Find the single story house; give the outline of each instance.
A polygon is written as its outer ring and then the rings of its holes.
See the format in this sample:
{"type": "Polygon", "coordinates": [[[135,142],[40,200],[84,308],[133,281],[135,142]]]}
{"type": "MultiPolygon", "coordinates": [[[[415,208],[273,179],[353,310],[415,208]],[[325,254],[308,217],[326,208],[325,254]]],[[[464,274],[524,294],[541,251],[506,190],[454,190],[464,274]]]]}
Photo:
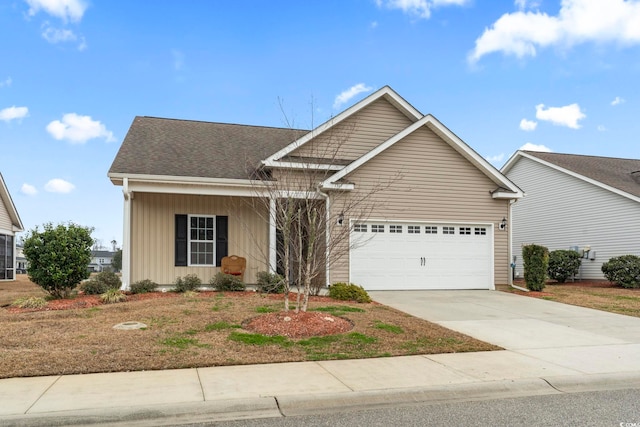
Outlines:
{"type": "Polygon", "coordinates": [[[510,280],[510,211],[513,201],[523,197],[522,191],[432,115],[423,115],[387,85],[316,128],[305,130],[146,117],[135,117],[107,175],[124,193],[123,287],[145,278],[168,285],[177,277],[196,273],[205,283],[220,270],[221,257],[232,254],[247,258],[245,281],[254,284],[258,271],[275,271],[281,265],[276,214],[281,198],[317,198],[325,201],[322,214],[326,216],[324,283],[353,282],[368,290],[399,289],[491,289],[510,280]],[[366,209],[348,209],[356,200],[366,205],[366,209]],[[347,238],[335,246],[331,238],[342,234],[347,238]],[[266,191],[277,186],[280,192],[266,191]]]}
{"type": "Polygon", "coordinates": [[[1,174],[0,175],[0,280],[15,280],[16,252],[16,233],[23,231],[23,226],[15,206],[1,174]]]}
{"type": "Polygon", "coordinates": [[[512,207],[513,243],[512,252],[517,257],[515,274],[523,276],[521,249],[522,244],[536,243],[547,247],[551,250],[564,249],[576,249],[583,255],[580,277],[584,279],[604,279],[600,266],[612,257],[630,254],[640,255],[640,160],[581,155],[525,151],[518,151],[506,162],[501,171],[524,191],[526,196],[512,207]]]}

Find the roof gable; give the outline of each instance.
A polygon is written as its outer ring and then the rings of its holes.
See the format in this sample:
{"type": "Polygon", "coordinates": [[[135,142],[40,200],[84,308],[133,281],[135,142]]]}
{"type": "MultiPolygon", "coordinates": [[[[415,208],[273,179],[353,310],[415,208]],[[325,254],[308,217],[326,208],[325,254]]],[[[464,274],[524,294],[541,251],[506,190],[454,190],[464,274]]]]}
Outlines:
{"type": "Polygon", "coordinates": [[[375,157],[382,154],[386,150],[425,125],[432,131],[497,185],[498,190],[492,195],[497,198],[519,198],[523,196],[523,192],[513,183],[447,128],[433,116],[428,114],[375,148],[371,151],[350,164],[327,179],[321,184],[325,189],[350,189],[350,184],[344,184],[340,182],[344,177],[375,157]]]}
{"type": "Polygon", "coordinates": [[[264,166],[288,166],[290,165],[277,162],[284,158],[310,141],[337,126],[382,98],[387,101],[413,122],[415,122],[424,116],[421,113],[388,86],[385,86],[336,116],[330,119],[295,141],[270,156],[263,161],[264,166]]]}
{"type": "Polygon", "coordinates": [[[640,160],[581,155],[524,151],[517,151],[502,168],[503,173],[507,173],[521,158],[526,158],[613,192],[640,202],[640,160]]]}
{"type": "Polygon", "coordinates": [[[9,192],[5,184],[4,178],[0,172],[0,200],[5,208],[8,214],[10,219],[13,226],[13,232],[19,232],[24,230],[24,228],[16,208],[11,197],[9,192]]]}

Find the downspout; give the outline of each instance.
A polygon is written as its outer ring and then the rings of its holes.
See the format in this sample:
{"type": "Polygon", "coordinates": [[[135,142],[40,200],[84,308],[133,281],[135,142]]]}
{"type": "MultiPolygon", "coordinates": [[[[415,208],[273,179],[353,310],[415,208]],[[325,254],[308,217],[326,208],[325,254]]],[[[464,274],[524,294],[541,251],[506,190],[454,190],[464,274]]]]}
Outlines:
{"type": "Polygon", "coordinates": [[[269,268],[271,273],[276,273],[277,269],[277,241],[276,218],[276,200],[272,197],[269,201],[269,268]]]}
{"type": "Polygon", "coordinates": [[[326,206],[325,211],[326,218],[325,220],[327,229],[325,231],[325,285],[328,290],[330,283],[330,263],[329,265],[330,257],[329,249],[330,247],[330,235],[331,231],[330,224],[330,217],[331,219],[330,210],[331,206],[330,202],[330,198],[329,194],[325,193],[321,190],[319,185],[316,190],[318,194],[322,196],[325,200],[326,206]]]}
{"type": "MultiPolygon", "coordinates": [[[[517,202],[517,199],[510,199],[509,203],[508,212],[508,255],[511,268],[511,262],[513,262],[512,234],[512,208],[513,204],[517,202]]],[[[526,292],[530,291],[526,288],[521,287],[513,284],[513,269],[515,269],[515,265],[510,272],[508,281],[510,286],[515,289],[526,292]]]]}
{"type": "Polygon", "coordinates": [[[123,182],[124,208],[123,223],[123,237],[122,260],[122,273],[121,282],[122,280],[121,290],[126,291],[130,289],[131,254],[131,201],[133,198],[133,192],[129,190],[128,178],[124,177],[123,182]]]}

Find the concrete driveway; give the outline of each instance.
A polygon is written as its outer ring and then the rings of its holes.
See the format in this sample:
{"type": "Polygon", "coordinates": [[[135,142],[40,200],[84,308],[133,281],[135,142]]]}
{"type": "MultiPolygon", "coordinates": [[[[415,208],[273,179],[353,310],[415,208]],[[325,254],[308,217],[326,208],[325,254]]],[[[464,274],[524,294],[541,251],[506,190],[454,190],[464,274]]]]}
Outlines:
{"type": "Polygon", "coordinates": [[[514,355],[522,356],[587,374],[607,374],[640,371],[640,318],[621,315],[496,291],[479,291],[373,291],[368,293],[374,300],[427,320],[504,348],[514,355]]]}

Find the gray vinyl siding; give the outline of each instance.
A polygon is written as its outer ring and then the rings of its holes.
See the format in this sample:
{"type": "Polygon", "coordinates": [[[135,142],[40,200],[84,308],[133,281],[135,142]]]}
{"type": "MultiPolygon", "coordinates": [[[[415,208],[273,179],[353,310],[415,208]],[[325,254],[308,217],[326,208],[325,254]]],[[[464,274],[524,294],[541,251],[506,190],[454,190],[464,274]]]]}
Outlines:
{"type": "Polygon", "coordinates": [[[507,173],[507,177],[513,181],[525,192],[525,197],[513,205],[513,253],[518,257],[516,270],[522,277],[523,273],[521,250],[523,244],[534,243],[546,246],[549,250],[566,249],[575,246],[582,248],[588,245],[597,253],[594,261],[582,259],[581,277],[587,279],[602,279],[601,265],[612,257],[628,254],[640,255],[640,204],[637,202],[526,158],[520,158],[507,173]]]}
{"type": "Polygon", "coordinates": [[[329,158],[349,160],[355,160],[368,152],[408,126],[414,122],[382,97],[365,108],[326,131],[291,153],[291,155],[299,156],[329,158]]]}
{"type": "MultiPolygon", "coordinates": [[[[497,188],[496,184],[428,128],[423,127],[405,138],[346,176],[347,181],[355,183],[354,196],[371,194],[366,203],[372,206],[367,218],[354,218],[360,220],[369,218],[374,219],[409,220],[440,222],[473,222],[494,224],[494,284],[508,284],[508,233],[498,230],[498,224],[504,217],[508,217],[508,200],[494,200],[489,193],[497,188]],[[377,186],[382,189],[372,194],[372,190],[377,186]]],[[[331,270],[331,281],[346,281],[348,277],[348,257],[344,257],[331,270]]],[[[340,200],[336,195],[332,210],[338,213],[341,208],[340,200]]]]}

